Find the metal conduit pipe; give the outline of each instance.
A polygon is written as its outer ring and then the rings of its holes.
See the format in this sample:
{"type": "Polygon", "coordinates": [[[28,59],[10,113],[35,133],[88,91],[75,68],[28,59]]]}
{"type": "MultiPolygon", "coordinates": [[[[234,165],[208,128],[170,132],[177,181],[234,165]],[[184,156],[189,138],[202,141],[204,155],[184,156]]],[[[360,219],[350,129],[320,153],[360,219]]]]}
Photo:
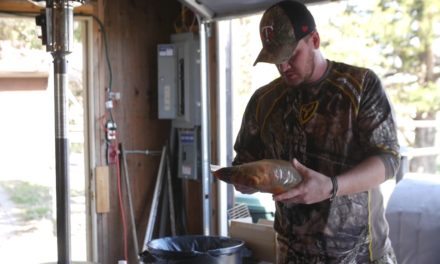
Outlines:
{"type": "Polygon", "coordinates": [[[209,35],[210,25],[199,16],[197,16],[199,22],[200,40],[200,55],[201,85],[200,83],[201,95],[201,158],[202,180],[202,192],[203,214],[203,234],[207,236],[211,234],[211,194],[210,190],[211,184],[211,176],[209,164],[210,164],[210,127],[209,118],[210,114],[209,103],[209,89],[207,55],[208,51],[207,42],[209,35]]]}
{"type": "Polygon", "coordinates": [[[136,154],[153,155],[157,155],[157,156],[161,155],[162,151],[158,150],[150,150],[146,149],[148,150],[124,150],[124,153],[127,154],[136,154]]]}
{"type": "MultiPolygon", "coordinates": [[[[229,58],[230,50],[231,21],[221,21],[217,23],[217,53],[218,71],[217,86],[217,104],[218,118],[217,123],[218,131],[217,135],[218,164],[221,166],[228,166],[228,155],[230,128],[228,121],[228,99],[230,96],[231,67],[229,58]]],[[[218,230],[219,235],[223,236],[227,236],[228,234],[227,201],[228,187],[226,183],[218,180],[217,184],[218,230]]]]}

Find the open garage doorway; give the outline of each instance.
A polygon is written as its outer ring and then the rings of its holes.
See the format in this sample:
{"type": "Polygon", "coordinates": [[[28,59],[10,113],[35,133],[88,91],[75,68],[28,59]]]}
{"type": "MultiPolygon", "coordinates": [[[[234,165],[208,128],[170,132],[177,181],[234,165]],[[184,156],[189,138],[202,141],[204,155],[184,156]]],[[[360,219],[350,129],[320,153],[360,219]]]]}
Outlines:
{"type": "MultiPolygon", "coordinates": [[[[308,5],[309,9],[314,16],[321,39],[321,49],[324,55],[331,60],[339,61],[362,67],[372,68],[378,74],[394,107],[402,158],[400,170],[396,176],[381,184],[385,207],[397,183],[403,177],[413,177],[419,179],[440,179],[440,109],[439,105],[440,83],[439,51],[432,47],[438,47],[440,43],[440,22],[437,10],[439,6],[436,1],[427,1],[424,6],[426,10],[417,18],[412,15],[412,8],[418,8],[417,1],[401,1],[393,2],[396,6],[387,4],[382,1],[334,1],[308,5]],[[418,30],[419,24],[430,25],[425,34],[418,30]],[[373,21],[372,16],[377,26],[371,26],[362,20],[373,21]],[[400,15],[405,15],[405,20],[396,18],[400,15]],[[401,66],[410,62],[411,67],[401,66]],[[407,39],[409,43],[404,45],[402,41],[407,39]],[[403,8],[407,2],[414,2],[403,8]],[[401,47],[405,47],[405,51],[401,53],[401,47]],[[390,10],[399,9],[399,13],[390,10]],[[393,20],[392,24],[386,22],[393,20]],[[413,28],[404,23],[409,23],[413,28]],[[383,29],[387,24],[387,30],[383,29]]],[[[241,126],[243,113],[248,102],[254,92],[280,75],[274,65],[265,63],[253,64],[262,47],[259,32],[259,25],[262,13],[221,21],[220,26],[224,31],[219,35],[227,45],[223,49],[228,50],[224,60],[230,75],[230,84],[226,85],[230,96],[230,110],[226,118],[230,124],[232,134],[227,142],[232,145],[241,126]]],[[[273,220],[275,207],[270,194],[258,193],[250,195],[234,192],[236,202],[248,204],[255,223],[259,218],[273,220]]],[[[235,155],[230,148],[227,153],[229,165],[235,155]]]]}
{"type": "MultiPolygon", "coordinates": [[[[44,263],[57,261],[55,183],[54,91],[52,57],[42,45],[34,18],[11,15],[0,15],[0,158],[1,162],[0,171],[0,255],[3,263],[44,263]]],[[[69,88],[67,92],[68,104],[68,138],[70,146],[69,160],[71,227],[71,254],[74,261],[87,261],[87,236],[86,195],[89,166],[86,160],[87,146],[86,135],[86,83],[85,37],[86,25],[85,21],[74,21],[74,53],[68,56],[69,66],[69,88]]]]}

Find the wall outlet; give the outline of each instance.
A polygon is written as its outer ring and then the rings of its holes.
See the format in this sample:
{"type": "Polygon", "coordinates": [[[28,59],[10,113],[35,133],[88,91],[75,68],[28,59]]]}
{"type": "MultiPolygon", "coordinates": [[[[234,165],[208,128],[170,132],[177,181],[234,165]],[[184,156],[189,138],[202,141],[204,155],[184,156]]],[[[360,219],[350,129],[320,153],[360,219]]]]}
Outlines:
{"type": "Polygon", "coordinates": [[[108,165],[109,164],[116,164],[118,157],[119,152],[118,149],[117,145],[112,142],[108,147],[107,154],[108,165]]]}

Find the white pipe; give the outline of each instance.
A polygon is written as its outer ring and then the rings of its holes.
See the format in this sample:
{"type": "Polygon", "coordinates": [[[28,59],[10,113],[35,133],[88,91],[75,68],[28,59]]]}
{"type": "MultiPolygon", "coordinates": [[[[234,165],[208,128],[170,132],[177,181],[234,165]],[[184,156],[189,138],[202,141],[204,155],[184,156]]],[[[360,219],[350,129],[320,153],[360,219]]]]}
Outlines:
{"type": "Polygon", "coordinates": [[[210,115],[209,106],[208,66],[207,63],[208,58],[207,53],[207,30],[209,30],[209,25],[198,16],[200,36],[200,66],[201,74],[200,76],[201,80],[200,85],[201,93],[201,152],[202,186],[203,217],[203,231],[204,235],[211,235],[211,209],[210,198],[211,176],[209,164],[210,164],[210,136],[209,113],[210,115]]]}
{"type": "Polygon", "coordinates": [[[153,155],[161,155],[162,151],[158,150],[151,150],[145,149],[147,150],[125,150],[124,153],[127,154],[136,154],[153,155]]]}
{"type": "MultiPolygon", "coordinates": [[[[218,120],[217,125],[218,129],[217,133],[218,139],[217,141],[219,165],[223,166],[227,166],[228,147],[227,132],[227,107],[228,89],[227,85],[230,78],[230,65],[229,61],[230,47],[230,26],[231,22],[229,21],[222,21],[217,23],[217,48],[218,76],[217,98],[218,102],[217,104],[218,120]]],[[[218,203],[218,225],[219,235],[224,236],[228,236],[227,205],[227,183],[218,180],[217,185],[217,191],[218,195],[217,199],[218,203]]]]}

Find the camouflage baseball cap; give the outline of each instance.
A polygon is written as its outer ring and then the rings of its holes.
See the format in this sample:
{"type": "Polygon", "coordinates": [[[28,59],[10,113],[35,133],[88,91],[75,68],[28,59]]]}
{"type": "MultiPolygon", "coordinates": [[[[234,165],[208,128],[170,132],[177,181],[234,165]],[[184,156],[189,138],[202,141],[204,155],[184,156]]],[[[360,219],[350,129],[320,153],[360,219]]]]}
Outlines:
{"type": "Polygon", "coordinates": [[[254,67],[259,62],[264,62],[278,64],[289,59],[291,56],[299,41],[308,34],[315,30],[316,27],[314,19],[312,15],[303,3],[295,1],[281,1],[266,10],[260,22],[260,35],[263,47],[254,63],[254,67]]]}

